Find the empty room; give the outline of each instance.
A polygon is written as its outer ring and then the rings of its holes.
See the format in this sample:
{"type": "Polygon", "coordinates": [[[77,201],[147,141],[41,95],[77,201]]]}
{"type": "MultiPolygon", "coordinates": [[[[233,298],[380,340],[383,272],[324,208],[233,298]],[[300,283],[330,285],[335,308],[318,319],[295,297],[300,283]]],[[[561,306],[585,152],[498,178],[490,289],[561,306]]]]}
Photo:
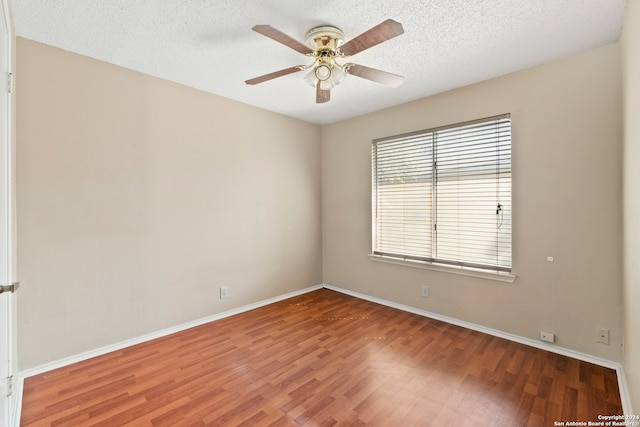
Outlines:
{"type": "Polygon", "coordinates": [[[530,426],[613,425],[640,426],[640,147],[640,0],[443,1],[417,0],[312,3],[291,1],[3,0],[3,65],[7,83],[3,98],[2,212],[0,426],[530,426]]]}

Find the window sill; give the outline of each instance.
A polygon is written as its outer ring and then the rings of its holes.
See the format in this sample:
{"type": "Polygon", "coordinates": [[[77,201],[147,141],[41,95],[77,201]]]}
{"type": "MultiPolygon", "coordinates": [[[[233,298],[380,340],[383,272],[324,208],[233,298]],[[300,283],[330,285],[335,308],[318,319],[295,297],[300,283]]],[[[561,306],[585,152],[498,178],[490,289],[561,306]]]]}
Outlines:
{"type": "Polygon", "coordinates": [[[484,271],[468,268],[451,266],[440,264],[436,264],[422,261],[406,260],[379,255],[369,254],[369,258],[373,261],[426,269],[443,272],[498,281],[511,283],[515,282],[516,276],[509,273],[499,272],[492,272],[484,271]]]}

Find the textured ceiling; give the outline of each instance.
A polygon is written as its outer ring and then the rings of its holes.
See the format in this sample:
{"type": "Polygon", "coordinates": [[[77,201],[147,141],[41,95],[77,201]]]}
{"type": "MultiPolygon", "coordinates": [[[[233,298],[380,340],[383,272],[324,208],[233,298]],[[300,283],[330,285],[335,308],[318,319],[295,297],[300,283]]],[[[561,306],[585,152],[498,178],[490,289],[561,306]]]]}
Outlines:
{"type": "Polygon", "coordinates": [[[618,41],[627,0],[351,0],[314,2],[291,0],[11,0],[17,36],[30,39],[314,123],[325,124],[395,105],[553,60],[618,41]],[[245,85],[244,80],[295,65],[310,64],[310,59],[287,47],[252,31],[254,24],[269,24],[303,43],[307,30],[328,23],[342,29],[347,41],[388,18],[403,23],[405,34],[351,57],[349,61],[406,76],[403,85],[393,89],[351,75],[332,91],[331,101],[325,104],[315,104],[315,90],[303,80],[304,72],[289,75],[254,86],[245,85]]]}

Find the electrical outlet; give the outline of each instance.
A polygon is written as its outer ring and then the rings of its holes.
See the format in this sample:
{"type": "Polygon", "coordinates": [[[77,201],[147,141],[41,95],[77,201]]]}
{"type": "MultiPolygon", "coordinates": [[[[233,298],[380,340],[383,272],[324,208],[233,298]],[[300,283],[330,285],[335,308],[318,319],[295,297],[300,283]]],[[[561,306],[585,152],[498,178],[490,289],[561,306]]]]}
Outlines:
{"type": "Polygon", "coordinates": [[[540,331],[540,340],[547,342],[554,343],[555,341],[555,336],[553,333],[542,331],[540,331]]]}
{"type": "Polygon", "coordinates": [[[596,342],[604,344],[609,345],[610,341],[609,337],[610,333],[609,329],[608,329],[601,328],[597,329],[597,335],[596,342]]]}
{"type": "Polygon", "coordinates": [[[429,298],[429,285],[422,285],[422,289],[421,293],[422,297],[427,298],[429,298]]]}
{"type": "Polygon", "coordinates": [[[220,299],[223,299],[228,297],[229,295],[229,291],[228,286],[223,286],[219,288],[220,294],[220,299]]]}

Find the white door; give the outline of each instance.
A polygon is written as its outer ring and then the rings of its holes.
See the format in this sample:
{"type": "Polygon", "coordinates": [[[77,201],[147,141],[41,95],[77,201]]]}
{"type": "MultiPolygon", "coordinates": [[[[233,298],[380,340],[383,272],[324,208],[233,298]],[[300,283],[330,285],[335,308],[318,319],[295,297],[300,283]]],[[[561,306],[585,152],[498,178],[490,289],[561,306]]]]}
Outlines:
{"type": "Polygon", "coordinates": [[[14,260],[15,246],[13,221],[14,213],[13,192],[14,149],[13,140],[12,99],[10,82],[13,46],[13,33],[9,8],[7,0],[2,0],[0,22],[0,284],[2,292],[0,296],[0,427],[8,426],[14,421],[15,413],[15,394],[13,390],[13,376],[17,369],[16,358],[16,294],[12,291],[11,286],[15,278],[15,264],[14,260]]]}

